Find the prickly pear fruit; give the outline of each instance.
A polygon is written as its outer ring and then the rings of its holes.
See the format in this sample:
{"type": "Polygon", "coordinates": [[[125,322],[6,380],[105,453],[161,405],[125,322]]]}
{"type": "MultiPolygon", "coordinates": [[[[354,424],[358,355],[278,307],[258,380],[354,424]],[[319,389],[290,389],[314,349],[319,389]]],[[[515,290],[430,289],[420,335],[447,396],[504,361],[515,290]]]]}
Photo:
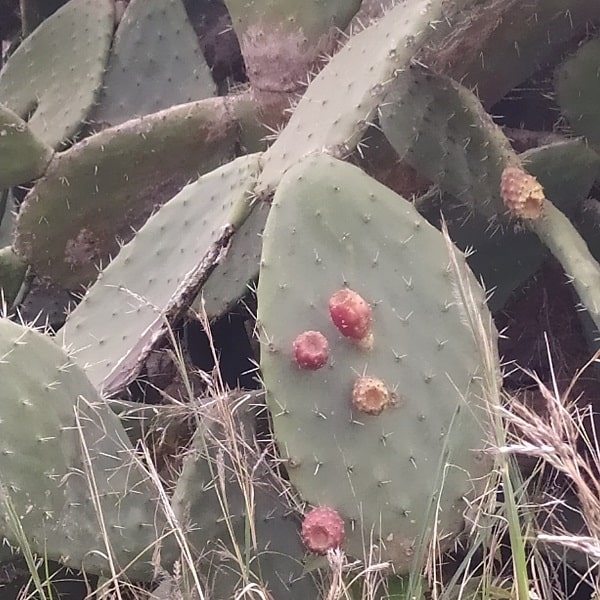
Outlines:
{"type": "Polygon", "coordinates": [[[515,216],[525,219],[537,219],[542,213],[545,197],[543,188],[536,178],[519,167],[513,166],[508,166],[503,170],[501,178],[501,194],[505,205],[509,212],[515,216]]]}
{"type": "Polygon", "coordinates": [[[329,347],[327,339],[323,334],[317,331],[307,331],[298,335],[293,342],[293,354],[294,360],[299,368],[307,370],[318,370],[326,364],[329,356],[329,347]]]}
{"type": "Polygon", "coordinates": [[[343,543],[345,530],[344,523],[337,511],[327,507],[318,507],[313,509],[306,515],[302,525],[302,532],[301,536],[304,544],[311,552],[324,555],[328,550],[340,547],[343,543]]]}
{"type": "Polygon", "coordinates": [[[352,405],[360,412],[372,415],[378,415],[392,403],[392,395],[383,381],[376,378],[363,376],[358,378],[353,386],[352,397],[352,405]]]}
{"type": "Polygon", "coordinates": [[[343,289],[333,293],[329,300],[329,310],[331,318],[337,328],[344,336],[352,339],[358,342],[362,342],[370,338],[371,332],[372,313],[371,306],[356,292],[349,289],[343,289]]]}

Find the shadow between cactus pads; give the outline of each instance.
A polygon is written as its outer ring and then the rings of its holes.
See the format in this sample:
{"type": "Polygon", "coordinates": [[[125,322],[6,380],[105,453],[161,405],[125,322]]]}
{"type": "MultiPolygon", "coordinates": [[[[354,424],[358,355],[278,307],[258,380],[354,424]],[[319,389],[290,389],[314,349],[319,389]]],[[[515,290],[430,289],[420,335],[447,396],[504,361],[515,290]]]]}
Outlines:
{"type": "Polygon", "coordinates": [[[484,294],[459,253],[402,198],[352,166],[325,155],[306,158],[285,174],[277,189],[265,230],[258,294],[258,316],[261,339],[261,368],[279,449],[286,459],[290,480],[307,503],[336,510],[347,525],[343,549],[356,558],[368,557],[370,543],[381,550],[380,559],[392,561],[398,571],[408,571],[428,542],[436,519],[438,543],[447,548],[464,526],[465,499],[477,499],[492,467],[485,451],[488,429],[486,382],[498,376],[498,356],[492,357],[493,373],[484,372],[484,360],[469,325],[457,289],[457,271],[450,268],[452,256],[457,261],[463,286],[467,284],[475,303],[469,309],[482,319],[495,349],[497,335],[485,304],[484,294]],[[332,294],[347,287],[372,306],[371,345],[358,344],[343,335],[333,320],[328,305],[332,294]],[[293,342],[302,331],[319,331],[329,340],[329,361],[319,370],[298,369],[293,356],[293,342]],[[353,389],[371,380],[390,397],[374,411],[360,411],[361,403],[353,403],[353,389]]]}

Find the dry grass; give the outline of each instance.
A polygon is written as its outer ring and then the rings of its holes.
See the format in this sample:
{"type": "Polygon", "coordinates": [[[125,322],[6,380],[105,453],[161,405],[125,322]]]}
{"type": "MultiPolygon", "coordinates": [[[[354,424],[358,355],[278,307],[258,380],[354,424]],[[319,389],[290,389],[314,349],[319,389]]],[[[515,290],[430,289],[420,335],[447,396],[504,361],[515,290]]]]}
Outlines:
{"type": "Polygon", "coordinates": [[[552,389],[548,388],[535,374],[531,374],[532,379],[536,382],[543,405],[534,409],[526,403],[515,397],[510,397],[502,410],[510,436],[508,443],[498,450],[503,454],[521,455],[538,459],[540,466],[550,470],[552,479],[560,475],[565,482],[562,487],[573,493],[568,506],[564,497],[554,497],[552,491],[541,490],[546,495],[543,507],[536,507],[543,512],[545,524],[551,531],[536,531],[535,538],[544,545],[560,546],[580,553],[579,562],[589,558],[590,566],[586,578],[589,584],[593,586],[597,595],[600,591],[597,564],[600,558],[600,445],[596,430],[596,416],[590,405],[581,404],[580,399],[571,397],[576,382],[599,358],[599,352],[576,374],[567,390],[561,394],[552,368],[552,389]],[[565,505],[580,523],[572,523],[569,528],[560,514],[565,505]]]}

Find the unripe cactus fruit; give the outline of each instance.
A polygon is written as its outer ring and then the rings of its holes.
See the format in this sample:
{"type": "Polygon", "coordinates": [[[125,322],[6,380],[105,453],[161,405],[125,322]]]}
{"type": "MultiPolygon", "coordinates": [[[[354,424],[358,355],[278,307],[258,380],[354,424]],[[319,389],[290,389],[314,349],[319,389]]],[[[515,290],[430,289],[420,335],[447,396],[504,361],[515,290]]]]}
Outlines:
{"type": "Polygon", "coordinates": [[[326,337],[321,333],[317,331],[305,331],[297,336],[293,343],[293,357],[295,362],[299,368],[307,370],[318,370],[326,364],[329,356],[329,345],[326,337]]]}
{"type": "Polygon", "coordinates": [[[348,289],[343,289],[334,293],[329,300],[329,310],[332,321],[340,332],[346,337],[364,344],[370,340],[372,336],[371,328],[372,318],[372,310],[370,305],[355,291],[348,289]]]}
{"type": "Polygon", "coordinates": [[[335,510],[327,507],[318,507],[313,509],[305,516],[302,527],[302,541],[308,550],[314,553],[322,555],[326,554],[328,550],[340,547],[343,543],[345,530],[343,520],[335,510]]]}
{"type": "Polygon", "coordinates": [[[544,192],[543,188],[537,179],[519,167],[509,166],[504,169],[501,178],[501,194],[504,204],[509,211],[514,215],[524,219],[537,219],[541,215],[545,198],[544,192]]]}
{"type": "Polygon", "coordinates": [[[392,400],[391,394],[383,381],[376,378],[363,376],[358,378],[354,383],[352,395],[352,403],[355,409],[363,413],[374,415],[378,415],[391,404],[392,400]]]}

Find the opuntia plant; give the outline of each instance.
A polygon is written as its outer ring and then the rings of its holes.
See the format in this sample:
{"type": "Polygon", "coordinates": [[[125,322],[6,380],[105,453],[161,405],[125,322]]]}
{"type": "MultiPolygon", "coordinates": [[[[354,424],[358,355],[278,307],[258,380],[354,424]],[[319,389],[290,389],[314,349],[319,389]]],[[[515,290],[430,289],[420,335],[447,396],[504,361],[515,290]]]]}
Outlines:
{"type": "MultiPolygon", "coordinates": [[[[451,597],[456,577],[474,580],[469,561],[484,552],[497,523],[509,522],[510,534],[488,546],[511,549],[515,567],[510,575],[491,557],[483,560],[516,598],[529,594],[523,547],[529,475],[517,476],[508,437],[526,426],[504,404],[524,395],[503,372],[502,363],[517,359],[510,337],[526,340],[536,310],[522,311],[522,298],[538,289],[552,309],[558,296],[567,297],[560,319],[577,332],[578,358],[539,374],[544,402],[588,361],[600,328],[599,147],[598,0],[476,0],[352,1],[229,0],[193,4],[187,0],[26,0],[6,1],[0,75],[0,543],[2,561],[24,556],[33,571],[38,557],[120,584],[125,579],[160,584],[162,597],[226,599],[253,593],[265,598],[379,598],[372,573],[392,598],[400,575],[404,597],[422,597],[424,581],[451,597]],[[52,299],[35,295],[52,285],[72,301],[55,330],[43,329],[52,299]],[[561,277],[553,288],[533,278],[550,265],[561,277]],[[441,555],[457,569],[449,576],[437,565],[441,555]],[[445,553],[459,547],[463,563],[445,553]]],[[[514,445],[556,465],[562,438],[514,445]]],[[[591,539],[597,519],[587,518],[591,539]]]]}

